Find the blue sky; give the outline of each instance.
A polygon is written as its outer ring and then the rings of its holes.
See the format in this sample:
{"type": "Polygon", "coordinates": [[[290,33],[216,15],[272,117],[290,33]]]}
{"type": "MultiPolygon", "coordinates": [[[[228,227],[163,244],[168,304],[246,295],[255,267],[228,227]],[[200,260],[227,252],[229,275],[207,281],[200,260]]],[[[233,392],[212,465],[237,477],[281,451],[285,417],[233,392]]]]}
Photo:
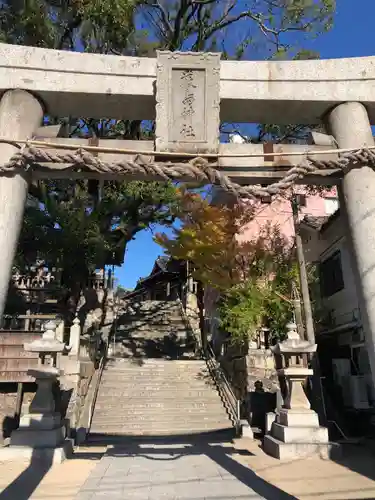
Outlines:
{"type": "MultiPolygon", "coordinates": [[[[320,53],[321,58],[333,58],[366,56],[375,55],[375,42],[373,24],[375,17],[375,0],[337,0],[337,11],[333,29],[327,33],[305,45],[310,49],[320,53]]],[[[134,287],[138,278],[148,275],[152,268],[154,262],[158,255],[162,254],[162,250],[153,240],[151,231],[141,231],[127,247],[124,265],[116,270],[116,275],[121,285],[130,288],[134,287]]],[[[156,228],[157,232],[165,229],[156,228]]]]}

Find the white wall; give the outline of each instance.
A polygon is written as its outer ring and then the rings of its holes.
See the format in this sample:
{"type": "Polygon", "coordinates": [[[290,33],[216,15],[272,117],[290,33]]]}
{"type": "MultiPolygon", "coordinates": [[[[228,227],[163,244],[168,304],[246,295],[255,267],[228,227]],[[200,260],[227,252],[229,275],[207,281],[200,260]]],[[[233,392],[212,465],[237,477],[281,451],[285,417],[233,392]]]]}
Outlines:
{"type": "Polygon", "coordinates": [[[356,318],[359,318],[359,306],[351,263],[349,250],[344,233],[344,229],[342,225],[342,219],[337,217],[321,232],[303,230],[302,235],[304,243],[304,249],[305,257],[308,262],[322,262],[339,250],[341,255],[341,262],[344,285],[344,288],[331,296],[321,298],[321,304],[326,311],[331,311],[336,325],[341,325],[349,322],[356,318]]]}

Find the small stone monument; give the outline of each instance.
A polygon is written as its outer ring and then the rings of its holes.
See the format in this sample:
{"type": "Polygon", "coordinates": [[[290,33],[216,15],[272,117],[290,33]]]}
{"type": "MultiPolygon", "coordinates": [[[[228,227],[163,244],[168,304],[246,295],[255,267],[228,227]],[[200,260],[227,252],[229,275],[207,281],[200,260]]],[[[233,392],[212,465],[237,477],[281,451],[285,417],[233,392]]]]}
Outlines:
{"type": "Polygon", "coordinates": [[[12,433],[9,446],[2,448],[0,454],[0,460],[35,459],[44,459],[56,464],[62,462],[72,450],[71,442],[66,439],[66,429],[60,413],[56,411],[56,405],[53,391],[53,387],[57,379],[62,373],[56,366],[57,355],[65,350],[65,345],[56,338],[56,325],[54,321],[49,321],[45,326],[45,332],[41,338],[23,346],[26,351],[39,353],[39,367],[28,370],[28,374],[36,379],[37,391],[29,407],[28,413],[21,416],[19,428],[12,433]]]}
{"type": "Polygon", "coordinates": [[[274,353],[283,363],[282,367],[277,370],[278,375],[285,378],[287,392],[283,396],[283,404],[272,426],[270,434],[265,436],[263,446],[266,453],[278,459],[293,459],[317,454],[324,458],[328,458],[333,445],[329,441],[327,428],[320,426],[317,413],[312,410],[303,388],[303,384],[308,376],[313,375],[313,370],[307,367],[307,355],[316,352],[317,345],[301,340],[296,330],[296,325],[292,323],[287,326],[288,336],[286,340],[271,348],[274,353]]]}

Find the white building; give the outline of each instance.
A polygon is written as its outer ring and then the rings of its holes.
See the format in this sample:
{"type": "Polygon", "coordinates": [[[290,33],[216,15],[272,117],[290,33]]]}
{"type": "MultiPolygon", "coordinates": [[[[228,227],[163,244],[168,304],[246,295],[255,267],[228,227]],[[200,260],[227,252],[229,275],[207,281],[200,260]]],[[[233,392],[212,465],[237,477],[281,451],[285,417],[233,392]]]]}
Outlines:
{"type": "Polygon", "coordinates": [[[375,397],[367,351],[365,344],[365,334],[363,330],[355,280],[351,263],[351,254],[345,232],[345,226],[339,210],[327,218],[306,216],[301,223],[300,229],[304,244],[305,261],[316,264],[317,281],[310,293],[314,302],[316,322],[316,336],[323,382],[333,398],[337,400],[337,392],[344,408],[354,408],[358,410],[365,410],[375,405],[375,397]]]}

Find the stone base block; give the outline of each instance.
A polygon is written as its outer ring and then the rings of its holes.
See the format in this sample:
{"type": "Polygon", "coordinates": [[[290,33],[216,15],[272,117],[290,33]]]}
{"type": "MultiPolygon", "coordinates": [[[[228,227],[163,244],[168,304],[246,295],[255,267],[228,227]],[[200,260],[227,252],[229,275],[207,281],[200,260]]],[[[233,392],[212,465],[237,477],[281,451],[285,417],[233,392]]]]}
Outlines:
{"type": "Polygon", "coordinates": [[[292,427],[319,427],[319,419],[317,413],[312,410],[307,410],[303,411],[299,410],[291,410],[283,409],[279,411],[278,423],[279,423],[285,426],[292,427]]]}
{"type": "Polygon", "coordinates": [[[23,446],[35,448],[54,447],[58,447],[65,440],[66,434],[66,428],[62,426],[57,428],[49,430],[43,430],[37,429],[33,430],[27,429],[18,429],[14,431],[11,435],[10,442],[10,446],[23,446]]]}
{"type": "Polygon", "coordinates": [[[61,427],[62,424],[61,415],[57,413],[51,414],[33,414],[29,413],[22,416],[20,420],[19,428],[24,430],[25,428],[32,429],[38,429],[49,430],[61,427]]]}
{"type": "Polygon", "coordinates": [[[25,446],[14,447],[12,446],[8,446],[0,448],[0,461],[19,461],[33,463],[36,461],[46,463],[53,465],[62,463],[65,459],[70,457],[73,452],[72,442],[70,440],[66,440],[61,446],[48,448],[33,448],[25,446]]]}
{"type": "Polygon", "coordinates": [[[274,412],[270,412],[266,414],[265,419],[265,434],[269,434],[271,431],[272,425],[276,420],[277,414],[274,412]]]}
{"type": "Polygon", "coordinates": [[[335,443],[285,443],[269,435],[264,437],[263,448],[266,453],[275,458],[282,460],[291,460],[314,456],[318,456],[323,459],[331,459],[340,455],[340,446],[335,443]]]}
{"type": "Polygon", "coordinates": [[[305,442],[310,443],[329,443],[328,429],[324,427],[304,427],[300,426],[296,427],[287,427],[280,424],[274,422],[272,426],[272,431],[271,433],[273,437],[285,443],[305,442]]]}
{"type": "Polygon", "coordinates": [[[254,435],[250,425],[246,420],[241,420],[240,424],[241,426],[241,436],[244,438],[253,439],[254,437],[254,435]]]}

